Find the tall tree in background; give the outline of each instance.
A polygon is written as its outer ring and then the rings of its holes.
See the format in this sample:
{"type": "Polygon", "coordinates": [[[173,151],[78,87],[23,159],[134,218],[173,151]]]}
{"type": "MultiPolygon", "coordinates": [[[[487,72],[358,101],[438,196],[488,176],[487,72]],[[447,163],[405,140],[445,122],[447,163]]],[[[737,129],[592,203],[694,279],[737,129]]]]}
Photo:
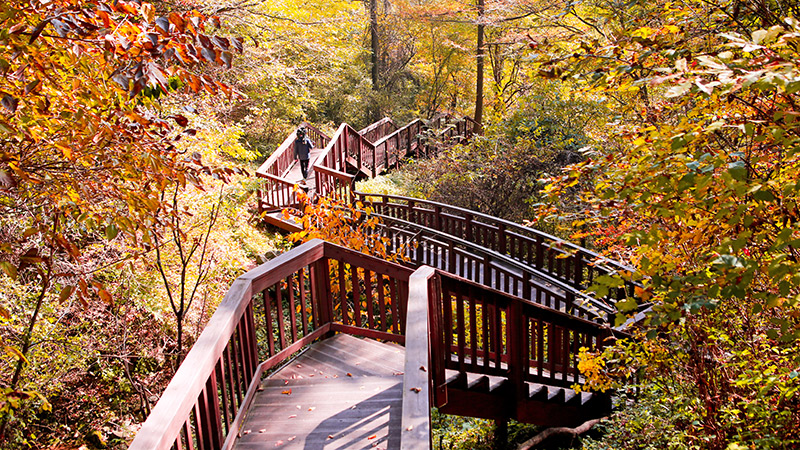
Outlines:
{"type": "Polygon", "coordinates": [[[476,68],[476,96],[474,117],[475,125],[474,132],[479,135],[482,131],[483,114],[484,102],[484,82],[485,50],[484,46],[485,30],[484,18],[485,14],[485,5],[484,0],[477,0],[477,11],[478,15],[477,22],[476,68]]]}

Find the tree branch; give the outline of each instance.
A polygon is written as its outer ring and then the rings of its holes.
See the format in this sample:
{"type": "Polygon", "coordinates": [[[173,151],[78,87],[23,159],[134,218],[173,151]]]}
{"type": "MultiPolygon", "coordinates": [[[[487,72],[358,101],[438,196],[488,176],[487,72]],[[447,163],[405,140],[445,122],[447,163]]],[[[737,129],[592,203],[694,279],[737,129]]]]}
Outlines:
{"type": "Polygon", "coordinates": [[[590,420],[574,428],[560,427],[555,427],[546,429],[518,446],[516,450],[530,450],[547,439],[554,436],[564,436],[573,438],[573,439],[587,432],[604,418],[590,420]]]}

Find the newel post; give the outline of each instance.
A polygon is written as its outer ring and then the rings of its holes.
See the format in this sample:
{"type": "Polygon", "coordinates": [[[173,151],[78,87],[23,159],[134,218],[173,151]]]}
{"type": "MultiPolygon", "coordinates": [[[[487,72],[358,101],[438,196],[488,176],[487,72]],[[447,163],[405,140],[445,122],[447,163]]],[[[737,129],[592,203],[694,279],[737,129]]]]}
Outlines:
{"type": "MultiPolygon", "coordinates": [[[[372,178],[375,178],[377,175],[377,164],[376,151],[376,147],[372,145],[372,178]]],[[[386,148],[386,146],[383,147],[386,148]]]]}
{"type": "Polygon", "coordinates": [[[583,280],[583,265],[584,253],[582,249],[577,250],[573,257],[574,259],[573,272],[573,279],[576,287],[581,287],[583,280]]]}
{"type": "Polygon", "coordinates": [[[527,397],[527,389],[525,389],[525,374],[527,362],[525,352],[526,348],[525,339],[527,329],[523,314],[522,305],[521,301],[512,300],[507,314],[509,363],[509,380],[513,388],[515,401],[519,401],[523,398],[527,397]]]}
{"type": "Polygon", "coordinates": [[[330,285],[330,272],[327,258],[323,258],[313,263],[312,276],[312,291],[314,294],[314,300],[317,304],[318,318],[317,326],[320,327],[333,321],[333,308],[330,285]]]}
{"type": "Polygon", "coordinates": [[[506,246],[507,246],[506,235],[506,226],[504,223],[500,223],[498,227],[498,252],[505,255],[507,251],[506,246]]]}

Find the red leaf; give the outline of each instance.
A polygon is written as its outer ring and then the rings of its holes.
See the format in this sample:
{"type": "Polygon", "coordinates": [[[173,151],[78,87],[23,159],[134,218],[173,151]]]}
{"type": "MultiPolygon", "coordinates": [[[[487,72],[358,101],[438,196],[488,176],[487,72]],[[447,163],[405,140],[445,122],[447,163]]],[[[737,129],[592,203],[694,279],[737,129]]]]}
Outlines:
{"type": "Polygon", "coordinates": [[[188,124],[188,120],[185,116],[179,115],[174,115],[170,117],[172,118],[182,127],[186,127],[188,124]]]}
{"type": "Polygon", "coordinates": [[[52,19],[46,19],[34,28],[34,29],[29,40],[29,44],[33,43],[38,37],[41,34],[45,27],[52,19]]]}

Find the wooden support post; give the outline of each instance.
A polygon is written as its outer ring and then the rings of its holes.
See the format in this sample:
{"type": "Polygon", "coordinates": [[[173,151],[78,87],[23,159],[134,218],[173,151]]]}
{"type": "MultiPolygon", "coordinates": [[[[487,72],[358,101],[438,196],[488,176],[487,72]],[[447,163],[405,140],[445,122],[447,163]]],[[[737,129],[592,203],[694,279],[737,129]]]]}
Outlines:
{"type": "Polygon", "coordinates": [[[473,233],[472,232],[472,223],[473,219],[472,214],[467,213],[465,217],[465,222],[464,239],[470,242],[472,242],[473,233]]]}
{"type": "Polygon", "coordinates": [[[493,450],[506,450],[508,447],[508,419],[504,418],[495,420],[494,432],[493,441],[493,450]]]}
{"type": "Polygon", "coordinates": [[[320,327],[333,321],[333,317],[332,313],[333,309],[330,286],[329,263],[326,257],[315,262],[312,269],[311,291],[315,295],[311,302],[316,302],[318,314],[319,316],[317,326],[320,327]]]}
{"type": "Polygon", "coordinates": [[[502,223],[498,225],[498,249],[497,247],[498,252],[504,255],[507,253],[506,234],[506,225],[502,223]]]}
{"type": "Polygon", "coordinates": [[[375,178],[377,175],[377,166],[376,149],[373,145],[372,150],[372,178],[375,178]]]}
{"type": "Polygon", "coordinates": [[[524,335],[527,331],[527,327],[524,320],[521,301],[511,301],[506,318],[508,331],[507,342],[509,357],[509,381],[514,392],[513,396],[515,404],[527,397],[527,391],[524,378],[527,364],[526,351],[524,341],[524,335]]]}

